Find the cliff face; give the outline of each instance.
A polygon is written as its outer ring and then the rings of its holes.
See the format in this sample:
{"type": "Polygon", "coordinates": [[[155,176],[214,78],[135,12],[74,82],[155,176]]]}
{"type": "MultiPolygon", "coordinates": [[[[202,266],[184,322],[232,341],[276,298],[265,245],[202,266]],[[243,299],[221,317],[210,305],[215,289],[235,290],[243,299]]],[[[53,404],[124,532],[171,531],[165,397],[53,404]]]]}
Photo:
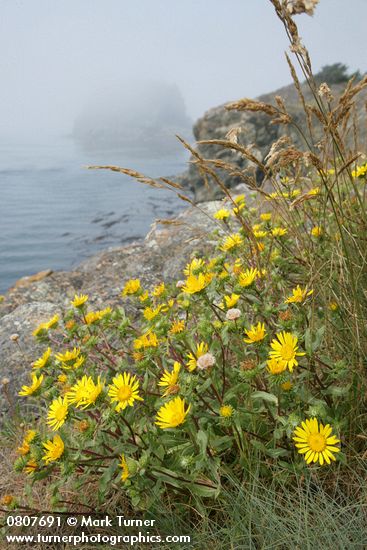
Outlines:
{"type": "MultiPolygon", "coordinates": [[[[256,157],[261,160],[265,157],[274,141],[283,135],[289,135],[297,147],[303,150],[306,146],[294,126],[274,125],[270,123],[270,117],[262,113],[252,113],[227,110],[225,104],[209,110],[195,124],[193,130],[196,141],[212,139],[225,139],[228,132],[234,128],[241,128],[241,133],[238,134],[238,143],[251,148],[256,157]]],[[[260,96],[258,100],[275,105],[275,96],[280,96],[284,99],[287,109],[297,123],[302,128],[306,127],[305,115],[297,92],[293,84],[271,93],[260,96]]],[[[180,182],[192,191],[197,202],[213,199],[220,196],[220,191],[217,185],[206,186],[202,176],[194,164],[190,164],[189,170],[181,176],[180,182]]],[[[218,159],[232,164],[242,171],[249,167],[248,161],[239,153],[232,150],[210,145],[198,145],[197,149],[201,156],[210,159],[218,159]]],[[[363,90],[357,98],[356,120],[359,132],[359,149],[364,150],[366,146],[366,111],[367,91],[363,90]]],[[[239,184],[240,180],[227,172],[216,170],[227,187],[233,187],[239,184]]],[[[345,89],[346,83],[329,86],[336,101],[345,89]]],[[[320,123],[313,116],[313,124],[315,129],[313,143],[317,143],[321,136],[321,130],[320,123]]],[[[307,86],[302,84],[302,90],[307,104],[314,104],[314,100],[307,86]]],[[[353,136],[351,131],[349,139],[352,143],[353,136]]]]}

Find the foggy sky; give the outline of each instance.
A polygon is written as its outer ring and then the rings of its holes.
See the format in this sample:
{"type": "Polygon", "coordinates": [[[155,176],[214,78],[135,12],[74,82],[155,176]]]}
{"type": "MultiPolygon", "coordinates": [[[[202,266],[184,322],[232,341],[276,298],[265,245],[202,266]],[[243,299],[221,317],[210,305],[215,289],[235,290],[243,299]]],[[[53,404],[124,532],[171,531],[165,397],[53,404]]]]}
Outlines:
{"type": "MultiPolygon", "coordinates": [[[[130,89],[136,81],[143,87],[153,80],[176,84],[182,92],[189,116],[194,120],[209,108],[245,96],[254,97],[287,84],[290,80],[283,54],[288,45],[281,24],[268,0],[0,0],[0,139],[39,139],[46,134],[69,134],[75,118],[94,97],[122,91],[125,85],[130,89]]],[[[321,0],[314,17],[297,16],[301,36],[309,48],[316,71],[323,65],[339,61],[348,65],[350,69],[366,71],[366,56],[365,23],[367,19],[367,0],[321,0]]]]}

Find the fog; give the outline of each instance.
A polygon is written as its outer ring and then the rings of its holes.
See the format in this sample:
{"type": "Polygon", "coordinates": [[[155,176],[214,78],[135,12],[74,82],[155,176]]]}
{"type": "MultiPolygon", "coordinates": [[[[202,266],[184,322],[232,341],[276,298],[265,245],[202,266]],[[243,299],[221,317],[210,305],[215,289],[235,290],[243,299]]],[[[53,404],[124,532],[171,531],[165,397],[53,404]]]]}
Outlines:
{"type": "MultiPolygon", "coordinates": [[[[254,96],[280,87],[290,80],[283,53],[287,46],[282,26],[268,0],[1,0],[0,39],[1,86],[0,91],[0,137],[1,141],[24,140],[41,140],[51,135],[70,135],[79,119],[88,115],[88,108],[97,116],[113,112],[113,105],[124,105],[124,113],[146,115],[147,111],[168,108],[166,90],[175,90],[178,117],[195,119],[210,107],[244,96],[254,96]]],[[[321,0],[314,17],[297,17],[304,42],[309,46],[316,71],[323,65],[339,61],[348,65],[351,70],[365,70],[365,23],[367,16],[367,0],[321,0]]]]}

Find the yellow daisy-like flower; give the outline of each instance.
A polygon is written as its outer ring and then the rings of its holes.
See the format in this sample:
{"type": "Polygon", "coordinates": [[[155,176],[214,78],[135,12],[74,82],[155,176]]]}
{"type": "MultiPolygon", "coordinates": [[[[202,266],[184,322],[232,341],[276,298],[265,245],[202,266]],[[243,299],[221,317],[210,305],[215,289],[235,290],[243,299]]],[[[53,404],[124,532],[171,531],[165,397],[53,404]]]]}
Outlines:
{"type": "Polygon", "coordinates": [[[284,391],[289,391],[291,390],[293,386],[292,382],[288,381],[285,382],[281,384],[281,389],[284,391]]]}
{"type": "Polygon", "coordinates": [[[224,418],[228,418],[232,416],[234,411],[233,407],[230,405],[224,405],[220,407],[219,412],[220,416],[224,418]]]}
{"type": "Polygon", "coordinates": [[[123,289],[122,294],[124,296],[136,294],[140,289],[141,288],[141,284],[139,279],[131,279],[126,282],[123,289]]]}
{"type": "Polygon", "coordinates": [[[292,290],[292,295],[288,297],[285,301],[285,303],[301,303],[309,296],[313,293],[313,290],[307,290],[307,287],[303,289],[298,284],[296,288],[292,290]]]}
{"type": "Polygon", "coordinates": [[[224,296],[225,305],[227,309],[231,309],[232,308],[236,305],[240,297],[241,296],[233,293],[229,296],[224,296]]]}
{"type": "Polygon", "coordinates": [[[66,397],[69,404],[75,404],[76,407],[85,408],[92,404],[94,404],[103,389],[103,385],[100,380],[100,376],[98,377],[96,385],[92,378],[85,375],[73,385],[71,389],[66,393],[66,397]]]}
{"type": "Polygon", "coordinates": [[[162,375],[158,384],[159,386],[167,388],[163,394],[163,398],[167,395],[172,393],[172,392],[177,390],[177,383],[181,366],[179,362],[175,362],[173,368],[171,372],[164,370],[164,374],[162,375]]]}
{"type": "Polygon", "coordinates": [[[18,454],[22,456],[23,456],[27,455],[30,451],[30,446],[28,442],[24,441],[23,441],[21,445],[17,449],[18,454]]]}
{"type": "Polygon", "coordinates": [[[85,323],[88,325],[90,325],[101,320],[102,319],[107,315],[111,313],[112,311],[111,307],[107,306],[105,309],[93,312],[93,311],[87,313],[84,317],[85,323]]]}
{"type": "Polygon", "coordinates": [[[187,363],[188,370],[191,372],[195,370],[197,366],[197,359],[208,352],[208,346],[206,343],[202,342],[198,344],[197,343],[196,349],[194,354],[190,352],[187,356],[189,360],[187,363]]]}
{"type": "Polygon", "coordinates": [[[52,348],[48,347],[41,357],[34,362],[33,361],[32,367],[36,369],[44,368],[43,367],[47,364],[49,359],[51,355],[51,349],[52,348]]]}
{"type": "Polygon", "coordinates": [[[54,329],[58,325],[59,319],[59,315],[56,314],[56,315],[52,317],[49,321],[41,323],[33,332],[33,336],[38,336],[46,332],[50,329],[54,329]]]}
{"type": "Polygon", "coordinates": [[[357,178],[362,178],[366,176],[367,174],[367,163],[364,163],[366,164],[357,167],[357,169],[352,171],[352,177],[357,178]]]}
{"type": "Polygon", "coordinates": [[[195,275],[197,274],[204,269],[205,265],[205,263],[203,259],[199,258],[193,258],[193,259],[189,264],[188,263],[183,271],[183,273],[187,276],[189,276],[193,274],[195,275]]]}
{"type": "Polygon", "coordinates": [[[139,396],[139,382],[136,378],[136,375],[133,376],[129,373],[124,372],[123,374],[119,374],[113,378],[112,383],[109,387],[108,395],[111,397],[111,402],[113,403],[117,402],[115,409],[118,412],[125,409],[128,406],[133,406],[136,400],[143,401],[143,398],[139,396]]]}
{"type": "Polygon", "coordinates": [[[297,336],[290,333],[284,331],[276,335],[277,339],[273,339],[271,343],[271,347],[272,349],[269,353],[270,358],[274,358],[279,359],[286,361],[287,366],[290,371],[293,372],[293,367],[298,365],[297,356],[302,356],[306,354],[302,352],[298,352],[298,346],[297,344],[298,340],[297,336]]]}
{"type": "Polygon", "coordinates": [[[38,468],[38,464],[34,459],[30,459],[26,464],[24,468],[24,471],[29,475],[33,475],[34,473],[38,468]]]}
{"type": "Polygon", "coordinates": [[[62,385],[66,383],[68,379],[66,374],[62,373],[64,374],[60,374],[57,379],[60,384],[62,384],[62,385]]]}
{"type": "Polygon", "coordinates": [[[321,226],[314,226],[311,230],[311,235],[317,238],[321,236],[323,234],[323,230],[321,226]]]}
{"type": "Polygon", "coordinates": [[[247,343],[255,343],[260,341],[264,339],[266,334],[265,325],[265,324],[260,322],[256,325],[251,325],[250,329],[249,330],[245,330],[245,334],[249,337],[243,340],[247,343]]]}
{"type": "Polygon", "coordinates": [[[328,308],[332,311],[337,311],[339,307],[337,302],[333,301],[334,302],[330,302],[328,308]]]}
{"type": "Polygon", "coordinates": [[[239,274],[238,282],[241,287],[245,287],[249,286],[254,282],[258,275],[258,270],[255,268],[252,268],[248,269],[244,272],[239,274]]]}
{"type": "Polygon", "coordinates": [[[40,387],[42,383],[44,376],[42,375],[41,374],[38,378],[36,374],[31,374],[31,378],[32,382],[30,386],[23,385],[21,389],[18,394],[21,396],[28,396],[34,394],[40,387]]]}
{"type": "Polygon", "coordinates": [[[277,358],[272,358],[268,360],[267,361],[267,366],[268,370],[271,374],[276,375],[280,374],[286,370],[287,366],[287,362],[281,359],[277,358]]]}
{"type": "Polygon", "coordinates": [[[66,370],[79,368],[85,361],[85,357],[81,355],[81,349],[74,347],[73,350],[67,350],[66,352],[62,353],[55,354],[55,358],[60,362],[62,367],[66,370]]]}
{"type": "Polygon", "coordinates": [[[231,214],[229,210],[225,209],[220,209],[215,213],[213,217],[218,220],[227,220],[230,216],[231,214]]]}
{"type": "Polygon", "coordinates": [[[185,321],[183,320],[177,320],[173,322],[169,331],[172,334],[177,334],[183,332],[185,329],[185,321]]]}
{"type": "Polygon", "coordinates": [[[267,231],[261,230],[254,230],[253,233],[255,238],[260,239],[265,238],[267,235],[267,231]]]}
{"type": "Polygon", "coordinates": [[[161,283],[155,287],[152,293],[152,295],[156,297],[160,297],[165,291],[165,283],[163,282],[161,283]]]}
{"type": "Polygon", "coordinates": [[[325,463],[330,464],[331,460],[336,461],[334,454],[340,452],[340,448],[336,446],[341,441],[334,435],[332,435],[332,428],[328,423],[324,426],[321,422],[320,425],[315,417],[311,419],[306,419],[303,423],[295,429],[293,439],[300,455],[302,453],[307,464],[319,462],[321,466],[325,463]]]}
{"type": "Polygon", "coordinates": [[[245,195],[243,194],[241,194],[232,199],[237,205],[242,204],[243,204],[244,207],[245,199],[245,195]]]}
{"type": "Polygon", "coordinates": [[[205,275],[203,273],[199,273],[197,276],[193,275],[189,275],[185,282],[185,284],[182,288],[183,292],[190,294],[194,294],[199,292],[205,288],[210,283],[210,279],[205,275]]]}
{"type": "Polygon", "coordinates": [[[314,187],[316,188],[312,188],[306,193],[311,196],[316,196],[320,194],[321,192],[321,188],[319,187],[314,187]]]}
{"type": "Polygon", "coordinates": [[[79,295],[75,294],[74,298],[71,302],[72,305],[76,308],[78,308],[84,305],[87,301],[89,297],[90,296],[81,294],[79,295]]]}
{"type": "Polygon", "coordinates": [[[42,458],[47,464],[56,461],[61,457],[64,452],[64,443],[60,436],[57,433],[53,438],[53,440],[49,440],[45,443],[42,444],[46,451],[46,454],[42,458]]]}
{"type": "Polygon", "coordinates": [[[266,222],[271,220],[272,216],[272,213],[270,212],[266,212],[268,213],[264,213],[260,214],[260,218],[262,221],[266,221],[266,222]]]}
{"type": "Polygon", "coordinates": [[[243,243],[243,239],[241,235],[238,233],[234,233],[225,238],[220,248],[221,250],[226,251],[232,250],[233,248],[237,247],[243,243]]]}
{"type": "Polygon", "coordinates": [[[161,311],[163,306],[162,305],[159,305],[155,308],[153,308],[149,307],[145,308],[143,314],[146,320],[151,321],[149,320],[153,320],[156,316],[158,316],[161,311]]]}
{"type": "Polygon", "coordinates": [[[139,297],[139,299],[141,302],[145,302],[149,297],[149,295],[148,291],[144,291],[139,297]]]}
{"type": "Polygon", "coordinates": [[[159,342],[157,337],[155,333],[151,332],[149,332],[134,340],[134,341],[133,345],[135,350],[138,350],[142,348],[157,347],[159,342]]]}
{"type": "Polygon", "coordinates": [[[129,476],[129,469],[124,454],[121,454],[121,460],[119,464],[119,466],[122,468],[121,479],[124,483],[129,476]]]}
{"type": "Polygon", "coordinates": [[[278,227],[274,227],[271,231],[272,236],[275,237],[279,237],[284,236],[287,232],[288,231],[286,228],[278,227]]]}
{"type": "Polygon", "coordinates": [[[187,415],[191,407],[191,404],[185,410],[185,400],[180,397],[177,397],[167,403],[160,408],[157,414],[155,424],[159,426],[162,429],[174,428],[184,423],[187,415]]]}
{"type": "Polygon", "coordinates": [[[28,443],[32,442],[35,438],[37,433],[35,430],[28,430],[25,435],[24,437],[24,441],[28,443]]]}
{"type": "Polygon", "coordinates": [[[63,425],[68,414],[68,401],[66,396],[54,399],[51,404],[49,410],[47,417],[47,423],[52,429],[52,430],[56,431],[63,425]]]}

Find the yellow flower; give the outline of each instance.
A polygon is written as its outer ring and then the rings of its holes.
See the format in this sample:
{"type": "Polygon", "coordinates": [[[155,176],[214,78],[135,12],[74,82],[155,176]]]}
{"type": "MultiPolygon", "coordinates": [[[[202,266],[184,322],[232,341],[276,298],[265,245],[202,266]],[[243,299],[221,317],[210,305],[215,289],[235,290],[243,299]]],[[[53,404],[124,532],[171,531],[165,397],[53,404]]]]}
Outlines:
{"type": "Polygon", "coordinates": [[[47,423],[52,429],[52,430],[56,431],[63,425],[68,414],[68,401],[66,395],[64,398],[60,397],[53,400],[50,406],[47,418],[47,423]]]}
{"type": "Polygon", "coordinates": [[[306,288],[302,289],[298,284],[296,288],[292,290],[292,295],[288,297],[285,301],[285,303],[301,303],[309,296],[313,293],[313,290],[308,291],[306,286],[306,288]]]}
{"type": "Polygon", "coordinates": [[[157,414],[155,424],[159,426],[162,430],[163,429],[173,428],[184,423],[187,415],[191,407],[190,404],[185,411],[185,400],[180,397],[177,397],[167,403],[160,408],[157,414]]]}
{"type": "Polygon", "coordinates": [[[25,435],[24,437],[24,441],[28,443],[32,442],[35,438],[37,433],[35,430],[28,430],[25,435]]]}
{"type": "Polygon", "coordinates": [[[33,336],[37,336],[46,332],[50,329],[56,328],[58,324],[59,320],[59,315],[56,314],[56,315],[49,320],[49,321],[41,323],[33,332],[33,336]]]}
{"type": "Polygon", "coordinates": [[[243,194],[241,194],[232,199],[237,205],[242,204],[243,204],[244,207],[245,199],[245,195],[243,194]]]}
{"type": "Polygon", "coordinates": [[[231,213],[226,209],[220,209],[214,214],[214,218],[218,220],[225,220],[230,217],[231,213]]]}
{"type": "Polygon", "coordinates": [[[189,275],[185,282],[185,284],[182,289],[186,293],[190,294],[194,294],[199,292],[205,288],[210,282],[206,275],[200,272],[197,276],[193,275],[189,275]]]}
{"type": "Polygon", "coordinates": [[[189,360],[187,363],[188,370],[191,372],[195,370],[197,366],[197,359],[208,352],[208,346],[206,343],[202,342],[199,344],[197,344],[196,348],[195,353],[191,353],[187,354],[187,356],[189,360]]]}
{"type": "Polygon", "coordinates": [[[145,308],[143,314],[146,320],[147,319],[149,321],[155,318],[160,312],[163,306],[161,305],[159,305],[155,308],[153,308],[149,307],[145,308]]]}
{"type": "Polygon", "coordinates": [[[251,285],[254,281],[258,275],[258,270],[254,268],[250,268],[245,271],[246,272],[240,273],[239,277],[238,282],[241,287],[246,287],[251,285]]]}
{"type": "Polygon", "coordinates": [[[38,464],[34,459],[30,459],[26,464],[24,468],[24,471],[29,475],[33,475],[33,473],[37,470],[38,466],[38,464]]]}
{"type": "Polygon", "coordinates": [[[271,347],[272,349],[269,353],[270,358],[280,359],[286,361],[287,366],[290,371],[293,372],[293,367],[298,365],[297,356],[302,356],[306,353],[298,352],[298,348],[297,344],[298,340],[297,336],[292,334],[284,331],[276,335],[277,339],[273,339],[271,343],[271,347]]]}
{"type": "Polygon", "coordinates": [[[267,366],[268,370],[271,374],[276,375],[281,373],[285,371],[287,367],[287,363],[283,360],[278,358],[272,358],[268,360],[267,361],[267,366]]]}
{"type": "Polygon", "coordinates": [[[287,233],[287,229],[286,228],[278,227],[274,227],[271,232],[273,237],[278,237],[283,236],[287,233]]]}
{"type": "Polygon", "coordinates": [[[233,208],[233,212],[236,216],[237,215],[245,208],[245,203],[242,203],[238,205],[239,206],[233,208]]]}
{"type": "Polygon", "coordinates": [[[180,333],[185,330],[185,321],[183,320],[177,320],[173,322],[169,331],[172,334],[176,334],[180,333]]]}
{"type": "Polygon", "coordinates": [[[84,317],[85,322],[88,326],[102,319],[107,315],[111,313],[112,311],[111,307],[107,306],[105,309],[93,312],[88,312],[84,317]]]}
{"type": "Polygon", "coordinates": [[[115,409],[118,412],[125,409],[128,405],[133,407],[135,400],[144,401],[139,395],[139,382],[136,378],[136,375],[133,376],[129,373],[124,372],[123,374],[119,374],[112,379],[113,384],[109,386],[108,394],[111,398],[111,403],[117,402],[115,409]]]}
{"type": "Polygon", "coordinates": [[[334,302],[330,302],[328,307],[331,311],[335,311],[337,310],[339,306],[338,306],[337,302],[333,301],[334,302]]]}
{"type": "Polygon", "coordinates": [[[321,191],[320,187],[314,187],[316,188],[311,188],[308,192],[307,194],[311,196],[315,196],[319,195],[321,191]]]}
{"type": "Polygon", "coordinates": [[[260,218],[262,221],[266,221],[266,222],[271,220],[272,216],[272,213],[270,212],[266,212],[268,213],[264,213],[260,214],[260,218]]]}
{"type": "Polygon", "coordinates": [[[64,451],[64,445],[63,441],[60,436],[57,434],[53,437],[53,441],[49,440],[45,443],[43,443],[43,446],[47,452],[42,458],[47,464],[54,461],[58,460],[62,455],[64,451]]]}
{"type": "Polygon", "coordinates": [[[31,378],[32,382],[30,386],[23,385],[19,394],[21,396],[27,396],[31,395],[37,391],[41,385],[44,377],[42,374],[38,378],[36,374],[31,374],[31,378]]]}
{"type": "Polygon", "coordinates": [[[152,293],[152,295],[156,297],[160,297],[165,291],[165,285],[163,281],[161,284],[157,285],[154,289],[152,293]]]}
{"type": "Polygon", "coordinates": [[[51,354],[51,348],[48,347],[44,354],[32,364],[32,367],[36,369],[43,368],[47,364],[51,354]]]}
{"type": "Polygon", "coordinates": [[[247,343],[255,343],[260,341],[264,339],[266,334],[265,328],[265,324],[260,322],[255,326],[256,325],[251,325],[251,326],[249,330],[245,330],[245,334],[249,337],[243,340],[247,343]]]}
{"type": "Polygon", "coordinates": [[[0,501],[0,504],[5,506],[9,506],[15,502],[15,499],[13,495],[9,495],[7,494],[3,496],[0,501]]]}
{"type": "Polygon", "coordinates": [[[259,231],[261,228],[261,224],[254,224],[252,227],[253,232],[259,231]]]}
{"type": "Polygon", "coordinates": [[[183,271],[183,273],[187,276],[189,276],[193,274],[197,274],[204,269],[205,265],[205,263],[203,259],[194,258],[189,264],[188,263],[183,271]]]}
{"type": "Polygon", "coordinates": [[[357,169],[352,171],[352,177],[357,178],[361,178],[367,175],[367,163],[364,163],[366,164],[357,167],[357,169]]]}
{"type": "Polygon", "coordinates": [[[224,405],[220,407],[219,412],[219,413],[221,417],[228,418],[232,416],[234,411],[233,412],[233,407],[230,405],[224,405]]]}
{"type": "Polygon", "coordinates": [[[149,295],[148,291],[144,291],[139,297],[139,300],[142,302],[146,301],[149,297],[149,295]]]}
{"type": "Polygon", "coordinates": [[[315,237],[319,237],[323,234],[323,230],[321,226],[314,226],[311,230],[311,235],[315,237]]]}
{"type": "Polygon", "coordinates": [[[282,390],[285,391],[290,391],[293,386],[293,384],[289,381],[287,381],[281,384],[281,386],[282,390]]]}
{"type": "Polygon", "coordinates": [[[66,397],[69,404],[73,404],[77,407],[85,408],[95,402],[103,389],[103,385],[100,380],[100,376],[98,377],[96,385],[93,380],[90,376],[83,375],[82,379],[78,380],[66,394],[66,397]]]}
{"type": "Polygon", "coordinates": [[[75,294],[73,301],[71,301],[71,303],[74,307],[78,308],[84,305],[90,296],[81,294],[79,295],[75,294]]]}
{"type": "Polygon", "coordinates": [[[131,279],[126,282],[123,290],[122,293],[123,296],[136,294],[140,289],[141,288],[141,284],[139,279],[131,279]]]}
{"type": "Polygon", "coordinates": [[[159,386],[167,388],[163,394],[163,397],[171,393],[176,390],[178,378],[181,367],[180,363],[174,362],[173,370],[170,372],[164,369],[164,374],[162,375],[158,384],[159,386]]]}
{"type": "Polygon", "coordinates": [[[30,451],[30,446],[28,442],[24,441],[23,441],[20,447],[17,448],[17,452],[22,456],[23,456],[27,455],[30,451]]]}
{"type": "Polygon", "coordinates": [[[255,230],[253,233],[255,238],[260,239],[261,239],[267,236],[267,231],[261,230],[255,230]]]}
{"type": "Polygon", "coordinates": [[[60,374],[57,379],[60,384],[62,384],[62,385],[66,383],[68,379],[66,374],[62,373],[64,374],[60,374]]]}
{"type": "Polygon", "coordinates": [[[142,352],[136,351],[132,353],[132,358],[133,356],[134,361],[138,362],[144,359],[144,353],[142,352]]]}
{"type": "Polygon", "coordinates": [[[73,350],[67,350],[66,352],[62,353],[55,354],[55,358],[62,363],[61,367],[66,370],[78,368],[84,363],[85,359],[83,355],[82,357],[80,348],[75,348],[74,346],[73,350]]]}
{"type": "Polygon", "coordinates": [[[229,296],[224,296],[225,304],[226,308],[229,309],[233,308],[237,303],[240,297],[241,296],[233,293],[229,296]]]}
{"type": "Polygon", "coordinates": [[[336,446],[341,441],[334,435],[332,435],[332,427],[328,424],[324,425],[318,422],[316,418],[307,419],[299,426],[295,429],[293,439],[299,454],[304,454],[304,458],[307,464],[319,462],[321,466],[325,463],[330,464],[331,460],[336,461],[334,454],[340,452],[340,448],[336,446]]]}
{"type": "Polygon", "coordinates": [[[129,471],[128,467],[124,454],[121,454],[121,461],[118,465],[122,468],[121,479],[124,483],[129,476],[129,471]]]}
{"type": "Polygon", "coordinates": [[[238,233],[234,233],[229,236],[225,238],[220,248],[224,251],[228,251],[242,244],[243,240],[242,236],[238,233]]]}
{"type": "Polygon", "coordinates": [[[142,348],[157,347],[158,345],[158,339],[155,333],[151,332],[149,332],[134,340],[134,341],[133,345],[135,350],[138,350],[142,348]]]}

